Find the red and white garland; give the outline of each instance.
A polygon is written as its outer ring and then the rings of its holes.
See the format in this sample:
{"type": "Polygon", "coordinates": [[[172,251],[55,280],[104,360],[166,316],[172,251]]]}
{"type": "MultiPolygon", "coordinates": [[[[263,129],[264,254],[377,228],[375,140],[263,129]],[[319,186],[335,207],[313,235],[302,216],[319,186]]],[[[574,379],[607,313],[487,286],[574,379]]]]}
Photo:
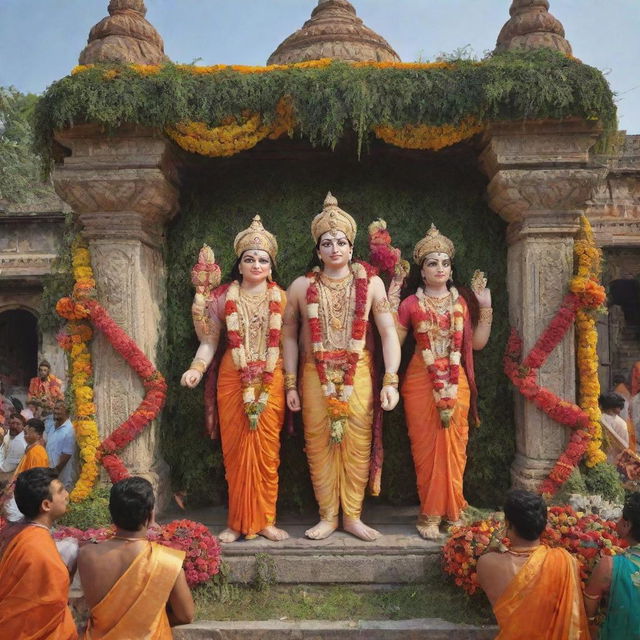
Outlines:
{"type": "Polygon", "coordinates": [[[331,439],[334,444],[340,444],[344,434],[344,428],[349,416],[349,399],[353,391],[354,378],[357,365],[365,345],[365,338],[367,322],[365,316],[368,292],[369,277],[366,269],[361,263],[355,262],[350,267],[355,280],[355,307],[351,330],[351,334],[347,351],[324,351],[322,329],[319,314],[319,299],[318,280],[320,276],[320,269],[316,267],[308,276],[312,280],[307,289],[306,299],[307,305],[307,314],[315,363],[322,388],[327,404],[327,411],[330,422],[331,439]],[[330,362],[339,366],[343,373],[333,379],[329,379],[327,369],[330,362]]]}
{"type": "Polygon", "coordinates": [[[449,426],[457,398],[464,325],[464,310],[457,290],[452,286],[449,293],[451,302],[448,317],[440,315],[428,307],[423,289],[419,287],[416,295],[420,306],[420,313],[416,330],[415,336],[422,353],[422,357],[433,384],[433,393],[440,416],[443,427],[449,426]],[[450,347],[447,367],[443,369],[437,365],[429,334],[429,328],[434,326],[450,330],[450,347]]]}
{"type": "Polygon", "coordinates": [[[226,295],[225,314],[228,341],[231,348],[231,354],[235,368],[240,372],[244,409],[249,421],[249,427],[252,431],[257,429],[260,414],[266,407],[273,382],[275,369],[280,355],[280,344],[282,325],[282,292],[279,286],[273,282],[269,282],[267,286],[269,312],[266,360],[257,362],[248,362],[246,345],[240,332],[240,321],[238,313],[238,305],[240,294],[240,284],[235,280],[229,287],[226,295]],[[256,386],[259,390],[257,401],[255,390],[256,386]]]}

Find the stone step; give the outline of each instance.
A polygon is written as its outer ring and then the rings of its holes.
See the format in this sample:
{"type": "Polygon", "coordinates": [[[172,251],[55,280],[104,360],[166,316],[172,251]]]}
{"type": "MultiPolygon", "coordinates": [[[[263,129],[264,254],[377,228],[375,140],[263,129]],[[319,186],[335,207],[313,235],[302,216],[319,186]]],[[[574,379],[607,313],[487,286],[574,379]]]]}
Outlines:
{"type": "Polygon", "coordinates": [[[468,625],[460,625],[437,619],[414,619],[395,621],[282,621],[278,620],[237,622],[201,622],[173,628],[173,640],[353,640],[391,640],[395,639],[410,640],[491,640],[497,633],[497,627],[476,627],[468,625]]]}
{"type": "MultiPolygon", "coordinates": [[[[300,516],[284,514],[277,523],[290,534],[290,539],[274,543],[261,537],[251,540],[242,540],[222,545],[222,557],[228,568],[229,583],[246,584],[254,581],[258,572],[269,575],[274,584],[333,584],[386,585],[422,582],[426,576],[439,572],[441,553],[441,542],[424,541],[417,533],[414,525],[418,507],[375,507],[363,515],[363,520],[383,534],[377,541],[366,542],[342,531],[337,531],[324,540],[311,540],[304,537],[304,531],[315,524],[313,513],[300,516]]],[[[220,508],[209,508],[188,513],[186,517],[204,523],[215,535],[225,527],[226,511],[220,508]]],[[[166,514],[161,520],[172,520],[177,514],[166,514]]]]}

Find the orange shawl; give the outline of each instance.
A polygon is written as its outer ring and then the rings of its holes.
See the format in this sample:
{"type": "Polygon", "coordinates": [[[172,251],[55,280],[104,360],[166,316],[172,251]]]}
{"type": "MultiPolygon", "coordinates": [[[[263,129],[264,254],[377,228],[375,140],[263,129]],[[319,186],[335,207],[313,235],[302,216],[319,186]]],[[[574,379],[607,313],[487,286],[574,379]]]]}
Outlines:
{"type": "Polygon", "coordinates": [[[495,640],[590,640],[588,626],[583,603],[580,579],[576,560],[564,549],[547,547],[541,544],[532,554],[513,579],[494,607],[494,613],[500,627],[500,633],[495,640]]]}
{"type": "Polygon", "coordinates": [[[35,444],[34,446],[27,448],[15,471],[14,477],[17,477],[21,472],[38,467],[48,467],[49,463],[48,456],[44,447],[40,444],[35,444]]]}
{"type": "Polygon", "coordinates": [[[67,603],[70,580],[68,571],[59,554],[52,537],[46,529],[34,525],[16,524],[2,532],[0,567],[0,633],[2,637],[18,640],[74,640],[79,637],[67,603]]]}
{"type": "Polygon", "coordinates": [[[165,607],[181,568],[185,556],[185,552],[149,542],[148,548],[142,551],[133,561],[125,573],[118,579],[109,592],[90,612],[90,620],[83,640],[120,640],[126,638],[141,640],[171,640],[172,635],[165,607]]]}

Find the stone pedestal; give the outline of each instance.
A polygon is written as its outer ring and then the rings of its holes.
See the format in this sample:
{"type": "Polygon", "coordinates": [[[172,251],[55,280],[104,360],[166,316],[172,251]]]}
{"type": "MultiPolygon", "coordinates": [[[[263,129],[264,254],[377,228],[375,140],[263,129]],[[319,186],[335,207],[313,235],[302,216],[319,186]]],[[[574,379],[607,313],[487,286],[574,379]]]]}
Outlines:
{"type": "MultiPolygon", "coordinates": [[[[567,122],[505,123],[489,127],[480,164],[489,177],[488,196],[490,207],[508,222],[508,282],[510,323],[523,337],[525,355],[532,347],[559,307],[573,272],[573,246],[575,234],[579,227],[579,217],[597,185],[604,177],[603,171],[589,164],[589,152],[599,133],[596,124],[579,121],[567,122]]],[[[568,432],[517,393],[515,408],[517,453],[512,468],[513,486],[535,490],[552,467],[567,443],[568,432]]],[[[571,330],[540,370],[540,383],[564,399],[576,401],[574,335],[571,330]]]]}
{"type": "MultiPolygon", "coordinates": [[[[178,198],[167,141],[153,130],[138,127],[123,129],[112,135],[107,134],[87,124],[62,132],[57,137],[58,142],[70,150],[72,154],[53,172],[56,191],[73,209],[83,227],[83,234],[89,243],[99,299],[114,319],[134,340],[155,365],[158,345],[163,326],[166,297],[165,271],[162,248],[165,223],[176,211],[178,198]]],[[[93,341],[94,374],[97,417],[101,438],[106,437],[136,409],[145,392],[136,374],[114,350],[101,334],[93,341]]],[[[154,423],[120,454],[130,473],[147,477],[155,486],[160,504],[164,503],[169,491],[167,466],[159,454],[158,425],[154,423]]]]}

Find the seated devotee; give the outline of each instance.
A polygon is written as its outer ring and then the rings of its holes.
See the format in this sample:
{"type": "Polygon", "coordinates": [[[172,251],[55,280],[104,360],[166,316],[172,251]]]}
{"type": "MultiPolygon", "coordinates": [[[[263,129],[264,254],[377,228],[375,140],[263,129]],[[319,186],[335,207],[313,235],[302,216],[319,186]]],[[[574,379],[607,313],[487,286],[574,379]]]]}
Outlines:
{"type": "Polygon", "coordinates": [[[624,397],[615,392],[609,392],[600,395],[598,400],[601,410],[601,423],[605,428],[608,441],[607,460],[610,464],[615,465],[620,454],[629,447],[629,437],[627,425],[623,418],[619,416],[624,407],[624,397]]]}
{"type": "MultiPolygon", "coordinates": [[[[22,472],[32,468],[41,467],[48,467],[49,463],[43,440],[44,424],[41,420],[36,419],[32,419],[27,422],[23,432],[27,446],[24,455],[20,461],[14,473],[14,479],[22,472]]],[[[4,507],[4,512],[7,519],[11,522],[16,522],[22,519],[23,515],[19,510],[16,503],[14,493],[14,483],[11,483],[5,491],[6,495],[6,503],[4,507]]]]}
{"type": "Polygon", "coordinates": [[[16,412],[10,415],[8,422],[9,432],[5,434],[0,451],[0,482],[6,483],[12,480],[17,467],[24,454],[27,445],[25,439],[23,431],[26,422],[23,416],[16,412]]]}
{"type": "Polygon", "coordinates": [[[52,412],[55,402],[64,399],[61,380],[51,373],[51,364],[46,360],[42,360],[38,367],[38,375],[30,380],[27,396],[27,402],[34,400],[38,401],[42,409],[42,415],[47,416],[52,412]]]}
{"type": "Polygon", "coordinates": [[[478,579],[491,604],[500,628],[499,640],[565,640],[569,638],[589,640],[587,621],[583,605],[578,565],[576,560],[565,550],[560,548],[550,548],[540,543],[540,537],[547,523],[547,508],[541,496],[522,490],[512,490],[507,496],[504,507],[506,531],[511,544],[509,549],[503,553],[491,552],[480,557],[477,564],[478,579]]]}
{"type": "Polygon", "coordinates": [[[68,490],[72,490],[75,484],[77,475],[76,463],[77,457],[77,449],[75,431],[69,417],[69,413],[65,402],[60,400],[55,403],[53,411],[54,423],[47,433],[46,444],[46,450],[50,464],[59,474],[60,479],[68,490]]]}
{"type": "Polygon", "coordinates": [[[170,625],[190,623],[193,618],[194,605],[182,565],[186,553],[146,540],[147,530],[153,518],[154,498],[152,486],[145,478],[131,477],[115,483],[111,489],[109,508],[116,532],[113,538],[94,545],[86,545],[79,551],[78,568],[85,598],[91,614],[84,639],[111,638],[144,638],[150,640],[172,639],[170,625]]]}
{"type": "Polygon", "coordinates": [[[597,637],[601,640],[640,640],[640,491],[628,495],[623,508],[622,515],[617,524],[618,534],[630,545],[622,554],[614,556],[602,556],[592,573],[584,593],[586,610],[591,624],[592,639],[597,637]],[[603,595],[608,598],[606,613],[598,635],[594,624],[599,603],[603,595]]]}
{"type": "Polygon", "coordinates": [[[74,640],[78,637],[75,624],[67,603],[70,581],[69,573],[57,550],[50,531],[55,521],[65,513],[68,501],[68,493],[51,468],[34,468],[21,473],[16,480],[15,496],[18,507],[25,516],[25,521],[7,526],[0,534],[0,637],[8,639],[61,640],[74,640]]]}

